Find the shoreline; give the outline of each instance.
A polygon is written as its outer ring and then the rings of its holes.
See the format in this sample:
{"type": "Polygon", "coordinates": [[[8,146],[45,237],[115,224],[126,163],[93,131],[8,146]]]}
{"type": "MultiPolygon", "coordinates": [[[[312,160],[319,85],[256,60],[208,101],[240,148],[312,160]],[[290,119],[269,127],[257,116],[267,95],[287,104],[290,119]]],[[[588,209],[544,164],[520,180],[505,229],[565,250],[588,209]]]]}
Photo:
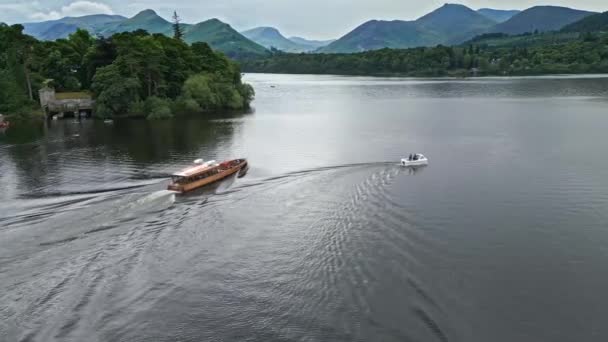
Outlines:
{"type": "Polygon", "coordinates": [[[534,78],[539,79],[594,79],[608,78],[608,73],[596,73],[582,74],[578,73],[566,74],[550,74],[528,75],[488,75],[466,76],[417,76],[397,74],[345,74],[323,73],[311,73],[259,72],[254,72],[242,71],[242,73],[245,77],[249,74],[262,75],[275,75],[298,76],[320,76],[343,77],[351,77],[388,78],[431,80],[436,79],[441,80],[485,79],[530,79],[534,78]]]}

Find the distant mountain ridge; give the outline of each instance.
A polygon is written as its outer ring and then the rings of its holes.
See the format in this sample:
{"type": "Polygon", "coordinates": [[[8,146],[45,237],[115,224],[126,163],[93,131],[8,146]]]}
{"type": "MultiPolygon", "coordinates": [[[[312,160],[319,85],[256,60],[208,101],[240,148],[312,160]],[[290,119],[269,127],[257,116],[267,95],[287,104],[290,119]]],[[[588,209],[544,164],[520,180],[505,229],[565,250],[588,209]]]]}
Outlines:
{"type": "MultiPolygon", "coordinates": [[[[155,11],[148,9],[140,12],[130,18],[119,16],[97,15],[74,18],[67,17],[62,19],[38,23],[30,23],[24,24],[25,32],[39,39],[46,40],[53,40],[64,38],[78,29],[85,29],[94,35],[109,36],[116,33],[133,31],[141,29],[153,34],[158,33],[170,36],[173,35],[173,24],[158,15],[155,11]]],[[[197,42],[206,42],[213,48],[220,51],[233,58],[248,58],[267,55],[269,52],[263,47],[243,36],[229,25],[217,19],[211,19],[194,25],[190,24],[180,24],[184,32],[184,40],[190,43],[197,42]]]]}
{"type": "MultiPolygon", "coordinates": [[[[259,27],[239,33],[229,25],[217,19],[212,19],[196,24],[181,24],[184,34],[184,40],[190,43],[204,40],[213,48],[221,51],[234,58],[254,58],[264,56],[270,53],[267,49],[274,48],[287,52],[351,53],[386,48],[405,48],[429,46],[462,44],[479,35],[498,33],[513,35],[537,31],[541,32],[565,30],[569,32],[586,32],[590,30],[606,30],[606,23],[608,15],[556,6],[534,6],[523,11],[483,8],[476,11],[466,6],[458,4],[447,4],[415,20],[408,21],[400,20],[369,20],[335,41],[315,41],[297,37],[286,38],[279,30],[273,27],[259,27]]],[[[173,24],[161,17],[152,10],[145,10],[130,18],[113,15],[95,15],[80,17],[69,17],[45,22],[24,24],[26,33],[43,40],[53,40],[66,37],[80,28],[85,29],[95,35],[109,36],[116,33],[142,29],[152,33],[158,33],[171,36],[173,32],[173,24]]]]}
{"type": "Polygon", "coordinates": [[[289,37],[288,39],[300,45],[305,46],[311,50],[314,50],[324,46],[326,46],[330,44],[336,40],[337,39],[325,40],[311,40],[300,37],[294,36],[293,37],[289,37]]]}
{"type": "Polygon", "coordinates": [[[361,25],[326,47],[321,48],[316,52],[325,53],[349,53],[386,48],[406,48],[426,46],[461,44],[480,34],[493,33],[518,34],[537,31],[542,32],[559,30],[567,25],[578,21],[595,13],[556,6],[536,6],[523,11],[513,10],[498,10],[485,8],[475,11],[463,5],[455,4],[446,4],[434,11],[414,21],[385,21],[371,20],[361,25]]]}
{"type": "Polygon", "coordinates": [[[590,15],[595,14],[595,12],[583,11],[564,7],[552,6],[536,6],[525,10],[517,14],[508,20],[493,27],[489,32],[512,34],[510,35],[537,31],[542,32],[560,30],[565,26],[578,21],[590,15]]]}
{"type": "Polygon", "coordinates": [[[515,15],[521,12],[520,10],[500,10],[488,8],[482,8],[476,11],[490,19],[495,21],[499,23],[506,21],[513,17],[515,15]]]}
{"type": "Polygon", "coordinates": [[[271,27],[259,27],[244,31],[240,33],[249,39],[269,49],[273,48],[288,52],[300,52],[305,51],[305,48],[290,40],[283,36],[278,29],[271,27]]]}
{"type": "Polygon", "coordinates": [[[241,32],[244,36],[257,43],[269,49],[274,48],[286,52],[298,53],[301,52],[311,52],[323,46],[330,44],[334,40],[324,41],[319,41],[309,40],[298,37],[287,38],[277,29],[273,27],[259,27],[241,32]]]}
{"type": "Polygon", "coordinates": [[[596,14],[588,16],[574,23],[570,24],[566,26],[561,30],[564,32],[608,32],[608,10],[607,12],[601,13],[596,14]]]}
{"type": "Polygon", "coordinates": [[[371,20],[361,25],[341,38],[330,44],[317,50],[317,52],[324,53],[348,53],[387,48],[400,48],[436,44],[442,39],[433,32],[428,32],[419,28],[414,22],[397,20],[393,21],[385,21],[371,20]]]}
{"type": "Polygon", "coordinates": [[[447,4],[434,11],[416,20],[416,24],[429,31],[434,31],[438,34],[443,37],[443,44],[450,44],[459,43],[471,37],[483,32],[488,28],[496,24],[496,21],[492,20],[481,14],[463,5],[457,4],[447,4]]]}
{"type": "Polygon", "coordinates": [[[221,51],[234,58],[253,58],[267,55],[269,53],[267,49],[243,36],[229,25],[219,20],[214,18],[194,25],[186,26],[184,33],[184,40],[189,43],[198,42],[206,42],[213,48],[221,51]]]}
{"type": "Polygon", "coordinates": [[[319,52],[336,53],[342,53],[355,52],[378,49],[386,47],[393,48],[406,48],[420,46],[430,46],[440,44],[453,44],[462,42],[474,36],[495,25],[497,22],[482,15],[463,5],[455,4],[445,4],[445,5],[426,15],[414,21],[403,21],[399,20],[387,21],[371,20],[361,25],[343,37],[325,47],[318,50],[319,52]]]}
{"type": "Polygon", "coordinates": [[[34,23],[24,23],[24,32],[37,38],[43,40],[54,40],[62,38],[67,38],[68,35],[76,31],[78,28],[85,29],[91,32],[96,32],[107,24],[119,22],[126,20],[128,18],[118,15],[111,15],[101,14],[99,15],[91,15],[79,17],[66,17],[61,19],[34,23]]]}
{"type": "Polygon", "coordinates": [[[168,35],[172,34],[172,24],[158,15],[155,11],[149,9],[140,12],[131,18],[128,18],[122,21],[109,23],[104,25],[95,33],[107,36],[117,33],[134,31],[139,29],[143,29],[152,34],[159,33],[168,35]]]}

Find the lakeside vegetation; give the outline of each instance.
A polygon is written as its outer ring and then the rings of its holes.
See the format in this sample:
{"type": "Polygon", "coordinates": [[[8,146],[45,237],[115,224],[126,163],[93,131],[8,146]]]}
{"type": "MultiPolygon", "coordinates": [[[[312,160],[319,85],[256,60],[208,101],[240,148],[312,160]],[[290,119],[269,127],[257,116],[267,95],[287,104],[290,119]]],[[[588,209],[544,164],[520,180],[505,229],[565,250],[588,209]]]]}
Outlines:
{"type": "Polygon", "coordinates": [[[587,33],[561,39],[555,39],[555,33],[531,34],[516,36],[486,36],[475,39],[466,45],[450,47],[446,46],[426,47],[406,49],[383,49],[351,54],[292,54],[273,51],[273,57],[242,62],[243,71],[253,72],[307,74],[378,75],[410,76],[415,77],[465,76],[469,75],[490,76],[608,73],[608,33],[587,33]],[[532,44],[516,44],[530,40],[537,42],[532,44]]]}
{"type": "Polygon", "coordinates": [[[33,38],[23,35],[20,30],[6,26],[5,24],[0,24],[0,114],[7,115],[7,119],[16,120],[27,118],[43,118],[42,111],[38,109],[33,97],[32,83],[37,82],[37,79],[32,80],[33,76],[29,70],[32,63],[31,52],[31,47],[35,41],[33,38]]]}
{"type": "Polygon", "coordinates": [[[472,45],[478,45],[491,48],[523,47],[544,46],[559,44],[563,44],[578,40],[581,36],[581,34],[576,32],[552,32],[540,33],[537,32],[533,33],[527,33],[515,35],[511,35],[503,33],[491,33],[479,35],[464,43],[465,46],[472,45]]]}
{"type": "Polygon", "coordinates": [[[150,34],[143,30],[115,34],[109,38],[93,37],[85,30],[78,30],[67,38],[54,41],[39,41],[25,34],[21,25],[8,26],[0,23],[0,112],[17,119],[42,115],[38,105],[37,90],[47,84],[61,92],[73,92],[90,91],[96,100],[95,114],[100,117],[145,117],[151,119],[168,118],[177,115],[194,115],[212,111],[246,109],[254,97],[253,87],[242,82],[239,66],[221,53],[213,51],[206,43],[194,43],[189,45],[181,40],[181,36],[171,38],[160,34],[150,34]]]}

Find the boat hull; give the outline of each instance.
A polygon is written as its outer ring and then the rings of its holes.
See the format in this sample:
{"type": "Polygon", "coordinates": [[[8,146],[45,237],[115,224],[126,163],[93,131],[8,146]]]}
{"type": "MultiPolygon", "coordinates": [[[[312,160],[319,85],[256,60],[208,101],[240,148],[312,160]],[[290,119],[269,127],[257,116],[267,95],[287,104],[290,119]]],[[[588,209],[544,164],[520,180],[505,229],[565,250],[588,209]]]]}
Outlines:
{"type": "Polygon", "coordinates": [[[222,180],[237,173],[239,177],[242,177],[248,168],[248,164],[246,160],[242,160],[240,163],[227,169],[221,171],[216,174],[202,179],[187,183],[183,184],[179,184],[173,183],[169,185],[167,189],[173,191],[183,194],[214,183],[222,180]]]}
{"type": "Polygon", "coordinates": [[[401,166],[407,167],[408,166],[421,166],[428,165],[428,160],[424,159],[425,160],[409,161],[407,159],[403,159],[401,162],[401,166]]]}

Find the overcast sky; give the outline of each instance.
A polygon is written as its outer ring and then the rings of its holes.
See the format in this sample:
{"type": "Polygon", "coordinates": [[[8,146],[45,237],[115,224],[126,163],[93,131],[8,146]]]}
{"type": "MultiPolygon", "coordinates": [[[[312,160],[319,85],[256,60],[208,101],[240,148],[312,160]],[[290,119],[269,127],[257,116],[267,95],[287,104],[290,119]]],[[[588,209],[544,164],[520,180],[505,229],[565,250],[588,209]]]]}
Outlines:
{"type": "MultiPolygon", "coordinates": [[[[0,22],[15,23],[56,19],[61,17],[103,13],[131,16],[144,9],[153,9],[168,20],[175,9],[186,23],[194,23],[215,17],[227,22],[238,30],[242,30],[260,26],[275,26],[287,36],[297,35],[309,38],[322,39],[338,38],[369,19],[397,19],[406,20],[415,19],[442,5],[446,1],[436,0],[287,0],[182,0],[177,1],[157,0],[93,0],[89,1],[61,0],[0,0],[0,22]]],[[[474,9],[485,7],[504,9],[523,9],[536,5],[550,4],[603,12],[608,10],[608,0],[467,0],[460,2],[474,9]]]]}

